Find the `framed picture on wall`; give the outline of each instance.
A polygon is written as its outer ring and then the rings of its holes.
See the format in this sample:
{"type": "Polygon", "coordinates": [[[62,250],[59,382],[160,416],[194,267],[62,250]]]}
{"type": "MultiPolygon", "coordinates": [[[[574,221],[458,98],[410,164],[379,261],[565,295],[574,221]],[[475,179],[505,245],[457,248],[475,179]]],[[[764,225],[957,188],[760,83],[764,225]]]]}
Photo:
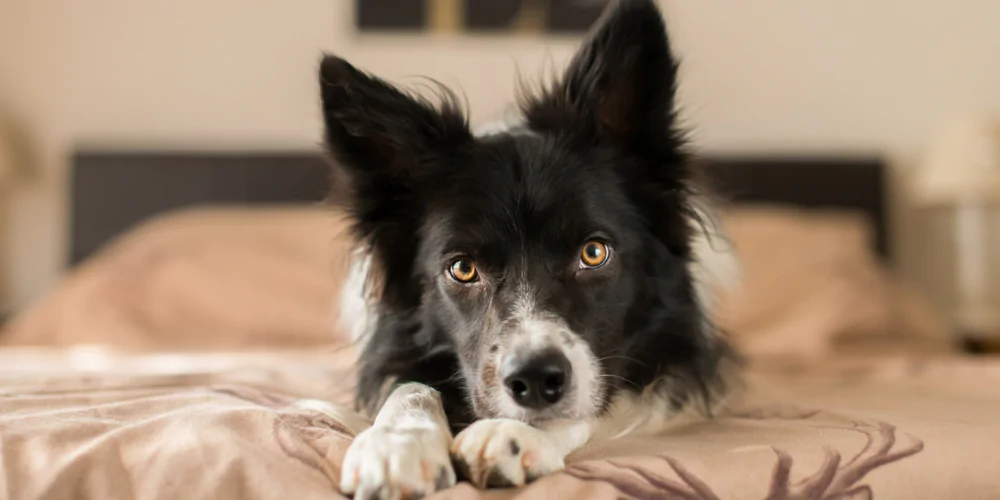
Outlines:
{"type": "Polygon", "coordinates": [[[609,0],[355,0],[355,23],[361,33],[400,32],[438,34],[451,33],[465,33],[508,34],[512,35],[577,34],[585,32],[596,20],[609,0]]]}

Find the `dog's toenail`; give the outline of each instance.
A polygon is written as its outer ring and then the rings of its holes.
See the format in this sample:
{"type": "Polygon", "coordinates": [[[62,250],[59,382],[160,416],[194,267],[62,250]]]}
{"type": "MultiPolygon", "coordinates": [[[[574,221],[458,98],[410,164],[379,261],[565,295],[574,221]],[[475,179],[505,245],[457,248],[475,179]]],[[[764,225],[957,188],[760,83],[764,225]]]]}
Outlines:
{"type": "Polygon", "coordinates": [[[509,442],[511,454],[517,456],[520,452],[520,448],[516,440],[512,439],[509,442]]]}
{"type": "Polygon", "coordinates": [[[471,469],[468,463],[461,456],[456,456],[453,460],[454,464],[456,468],[456,474],[459,480],[472,478],[471,469]]]}
{"type": "Polygon", "coordinates": [[[445,466],[441,466],[438,471],[435,481],[435,486],[437,490],[441,490],[446,488],[449,486],[448,481],[448,472],[445,466]]]}
{"type": "Polygon", "coordinates": [[[514,483],[509,479],[498,469],[492,469],[489,473],[484,484],[488,487],[500,487],[502,488],[514,486],[514,483]]]}

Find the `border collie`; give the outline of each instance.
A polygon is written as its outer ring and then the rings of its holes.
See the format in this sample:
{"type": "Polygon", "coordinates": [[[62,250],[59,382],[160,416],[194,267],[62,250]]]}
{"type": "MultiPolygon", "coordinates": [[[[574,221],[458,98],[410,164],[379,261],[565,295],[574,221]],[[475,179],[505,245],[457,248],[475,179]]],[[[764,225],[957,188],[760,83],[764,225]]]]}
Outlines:
{"type": "Polygon", "coordinates": [[[373,426],[358,435],[344,458],[340,490],[361,498],[415,498],[454,485],[459,472],[478,487],[521,485],[562,468],[566,456],[586,443],[634,432],[660,430],[686,408],[709,410],[721,392],[729,350],[709,318],[711,277],[706,268],[712,250],[692,166],[676,123],[674,97],[677,71],[661,14],[653,0],[618,0],[610,5],[560,78],[545,87],[520,95],[521,122],[503,129],[474,135],[454,94],[442,87],[435,101],[401,90],[335,56],[325,56],[320,73],[326,144],[334,166],[335,199],[349,215],[360,249],[345,294],[345,319],[355,321],[363,342],[356,398],[359,406],[375,415],[373,426]]]}

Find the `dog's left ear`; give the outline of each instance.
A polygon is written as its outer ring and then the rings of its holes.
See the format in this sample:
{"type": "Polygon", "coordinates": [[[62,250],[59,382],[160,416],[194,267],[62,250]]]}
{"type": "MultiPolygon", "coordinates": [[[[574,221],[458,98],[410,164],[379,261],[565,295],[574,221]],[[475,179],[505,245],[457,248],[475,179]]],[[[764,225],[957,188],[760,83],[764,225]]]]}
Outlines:
{"type": "Polygon", "coordinates": [[[616,0],[603,14],[559,81],[540,95],[525,97],[521,105],[529,126],[540,131],[565,134],[630,150],[673,139],[675,82],[677,66],[672,56],[664,21],[654,0],[616,0]]]}
{"type": "Polygon", "coordinates": [[[443,87],[439,88],[441,103],[437,105],[420,96],[406,92],[378,78],[362,72],[343,59],[335,56],[325,56],[320,67],[321,96],[326,127],[327,147],[350,177],[359,184],[370,182],[382,185],[412,176],[424,157],[431,151],[448,150],[471,137],[465,116],[452,93],[443,87]]]}

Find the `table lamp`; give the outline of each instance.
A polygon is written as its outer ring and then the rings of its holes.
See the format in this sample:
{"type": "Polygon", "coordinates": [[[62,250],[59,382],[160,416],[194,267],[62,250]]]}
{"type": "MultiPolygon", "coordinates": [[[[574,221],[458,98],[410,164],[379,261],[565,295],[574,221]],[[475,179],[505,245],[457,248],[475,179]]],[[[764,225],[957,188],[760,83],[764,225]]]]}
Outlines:
{"type": "Polygon", "coordinates": [[[21,181],[28,179],[33,171],[34,157],[30,142],[25,128],[17,121],[0,106],[0,324],[3,320],[4,314],[8,307],[7,282],[5,272],[8,265],[8,250],[12,194],[21,181]]]}
{"type": "Polygon", "coordinates": [[[990,289],[1000,271],[1000,170],[1000,120],[994,116],[976,116],[957,119],[945,125],[931,143],[923,162],[913,181],[913,197],[920,208],[947,211],[954,224],[955,283],[957,292],[954,320],[966,340],[974,343],[983,342],[993,345],[1000,343],[1000,303],[996,289],[990,289]]]}

